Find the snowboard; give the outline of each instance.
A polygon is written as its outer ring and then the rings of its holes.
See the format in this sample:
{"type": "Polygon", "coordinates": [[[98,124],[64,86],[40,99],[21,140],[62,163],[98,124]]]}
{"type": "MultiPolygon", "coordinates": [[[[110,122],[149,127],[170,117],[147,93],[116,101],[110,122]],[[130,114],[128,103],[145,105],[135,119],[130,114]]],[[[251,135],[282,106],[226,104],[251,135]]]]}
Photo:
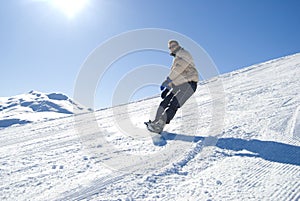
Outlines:
{"type": "Polygon", "coordinates": [[[154,145],[157,146],[163,146],[167,144],[167,143],[166,139],[162,136],[162,133],[156,133],[150,130],[149,131],[148,124],[150,122],[144,122],[144,123],[146,126],[148,130],[151,134],[152,140],[154,145]]]}

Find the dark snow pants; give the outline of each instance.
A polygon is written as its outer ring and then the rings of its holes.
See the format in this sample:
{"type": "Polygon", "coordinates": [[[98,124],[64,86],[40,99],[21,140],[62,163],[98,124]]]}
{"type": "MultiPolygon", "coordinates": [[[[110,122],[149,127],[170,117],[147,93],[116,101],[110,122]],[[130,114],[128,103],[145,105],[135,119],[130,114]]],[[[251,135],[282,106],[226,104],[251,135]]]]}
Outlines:
{"type": "Polygon", "coordinates": [[[179,108],[193,95],[196,90],[197,86],[197,82],[188,82],[174,87],[170,93],[166,96],[160,104],[157,111],[155,121],[159,120],[161,117],[168,125],[175,115],[178,109],[179,108]]]}

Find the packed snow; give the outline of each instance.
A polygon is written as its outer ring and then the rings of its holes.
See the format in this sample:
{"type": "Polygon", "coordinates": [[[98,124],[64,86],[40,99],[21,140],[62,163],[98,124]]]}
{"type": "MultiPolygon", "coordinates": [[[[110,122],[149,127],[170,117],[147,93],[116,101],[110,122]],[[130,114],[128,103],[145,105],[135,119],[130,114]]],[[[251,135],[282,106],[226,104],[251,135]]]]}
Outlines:
{"type": "MultiPolygon", "coordinates": [[[[167,142],[165,146],[155,146],[152,141],[153,135],[148,132],[143,123],[151,117],[160,101],[159,97],[101,110],[48,121],[42,121],[7,127],[0,130],[0,200],[203,200],[207,201],[218,200],[300,200],[300,53],[255,65],[200,82],[193,99],[189,100],[177,114],[171,124],[167,125],[163,134],[167,142]],[[224,95],[224,110],[213,113],[214,107],[222,100],[222,96],[215,96],[211,94],[216,83],[222,83],[224,91],[219,93],[224,95]],[[212,126],[221,119],[223,128],[212,126]],[[197,108],[193,108],[196,101],[197,108]]],[[[51,95],[52,100],[61,101],[67,97],[51,95]]],[[[7,110],[2,110],[8,103],[1,102],[3,120],[7,110]]],[[[16,114],[14,118],[23,120],[16,114]]]]}

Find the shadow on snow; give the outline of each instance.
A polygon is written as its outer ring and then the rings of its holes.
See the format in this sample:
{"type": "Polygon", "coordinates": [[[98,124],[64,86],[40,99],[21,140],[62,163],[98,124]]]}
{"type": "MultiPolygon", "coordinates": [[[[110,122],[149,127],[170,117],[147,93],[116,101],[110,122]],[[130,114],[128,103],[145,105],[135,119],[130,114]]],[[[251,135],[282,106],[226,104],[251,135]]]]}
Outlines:
{"type": "Polygon", "coordinates": [[[0,128],[3,128],[11,126],[15,124],[19,124],[20,125],[30,123],[32,122],[30,121],[17,119],[15,118],[11,119],[0,120],[0,128]]]}
{"type": "MultiPolygon", "coordinates": [[[[255,157],[259,157],[269,161],[287,164],[296,165],[300,166],[300,147],[298,146],[291,145],[278,142],[268,141],[263,141],[254,139],[252,140],[247,140],[236,138],[221,138],[217,140],[216,144],[210,145],[204,145],[207,146],[215,146],[219,148],[228,150],[239,151],[246,150],[254,154],[248,153],[239,153],[235,154],[236,156],[255,157]]],[[[163,136],[168,140],[177,140],[189,142],[193,142],[204,141],[205,137],[197,136],[191,136],[171,133],[167,133],[163,136]]]]}

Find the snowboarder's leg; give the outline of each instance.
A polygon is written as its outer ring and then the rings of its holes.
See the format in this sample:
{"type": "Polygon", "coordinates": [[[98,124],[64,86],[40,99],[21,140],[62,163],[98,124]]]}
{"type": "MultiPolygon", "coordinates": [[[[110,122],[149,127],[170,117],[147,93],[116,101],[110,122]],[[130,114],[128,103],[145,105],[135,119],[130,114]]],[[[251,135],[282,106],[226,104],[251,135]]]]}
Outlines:
{"type": "Polygon", "coordinates": [[[185,83],[180,86],[179,85],[180,91],[181,92],[183,92],[178,94],[176,96],[178,101],[179,107],[182,107],[187,100],[193,95],[197,88],[197,83],[195,82],[187,82],[189,83],[185,83]]]}
{"type": "MultiPolygon", "coordinates": [[[[179,103],[176,96],[175,96],[170,103],[169,107],[168,108],[162,116],[162,119],[164,119],[167,125],[168,124],[169,124],[171,120],[172,120],[176,113],[178,109],[179,107],[180,109],[179,103]]],[[[177,95],[181,93],[179,91],[179,93],[177,95]]]]}
{"type": "Polygon", "coordinates": [[[170,103],[168,108],[163,116],[163,120],[164,118],[167,124],[172,120],[176,113],[178,109],[178,108],[182,107],[187,100],[193,95],[196,90],[197,86],[197,83],[195,82],[188,82],[190,83],[185,83],[177,87],[179,88],[178,92],[172,99],[170,103]]]}
{"type": "MultiPolygon", "coordinates": [[[[155,121],[150,123],[148,126],[149,130],[153,132],[159,133],[163,131],[165,124],[167,124],[172,120],[176,113],[178,108],[180,107],[177,99],[177,95],[181,96],[179,91],[175,96],[172,96],[168,104],[169,105],[162,105],[162,103],[158,109],[158,110],[155,121]],[[165,106],[167,107],[164,107],[165,106]]],[[[164,103],[164,101],[161,102],[164,103]]]]}
{"type": "Polygon", "coordinates": [[[158,133],[162,132],[166,123],[167,125],[172,120],[176,113],[178,109],[179,108],[192,96],[195,91],[197,87],[197,83],[195,82],[191,82],[193,83],[185,83],[177,87],[176,92],[176,93],[177,94],[171,93],[161,102],[159,107],[157,111],[155,120],[152,122],[148,122],[147,126],[150,131],[158,133]]]}
{"type": "Polygon", "coordinates": [[[174,95],[175,94],[171,93],[163,99],[160,104],[157,110],[156,115],[154,122],[157,122],[163,115],[163,114],[168,106],[169,106],[170,102],[172,99],[174,95]]]}
{"type": "Polygon", "coordinates": [[[174,96],[174,94],[173,93],[169,93],[169,95],[164,98],[161,102],[157,110],[155,120],[153,121],[146,122],[147,128],[151,131],[156,133],[160,133],[162,132],[164,127],[166,123],[166,116],[165,112],[166,108],[168,108],[172,99],[174,96]]]}

